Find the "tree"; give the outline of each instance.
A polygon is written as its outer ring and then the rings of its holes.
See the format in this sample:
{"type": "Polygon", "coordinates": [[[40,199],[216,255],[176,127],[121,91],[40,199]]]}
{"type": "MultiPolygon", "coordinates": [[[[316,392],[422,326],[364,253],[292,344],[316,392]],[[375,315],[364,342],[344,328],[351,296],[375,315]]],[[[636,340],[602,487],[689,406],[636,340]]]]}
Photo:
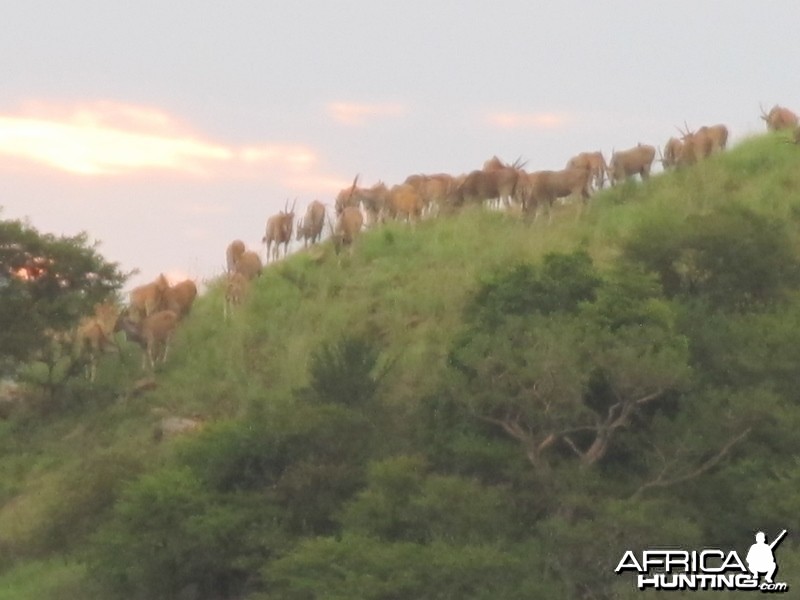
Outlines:
{"type": "Polygon", "coordinates": [[[652,277],[634,272],[613,272],[602,285],[590,261],[580,269],[561,270],[560,280],[548,277],[549,266],[561,262],[585,262],[579,253],[545,261],[540,273],[519,278],[519,268],[486,284],[475,296],[478,306],[468,311],[468,324],[451,352],[451,364],[460,376],[455,383],[479,419],[494,424],[521,444],[530,463],[540,472],[550,466],[553,448],[558,447],[575,455],[583,466],[592,466],[606,456],[616,435],[632,425],[646,406],[661,400],[684,383],[688,375],[686,339],[676,331],[675,317],[652,277]],[[494,304],[502,296],[501,307],[518,307],[513,311],[496,310],[494,304]],[[563,294],[564,289],[581,289],[579,294],[563,294]],[[593,282],[589,285],[569,285],[578,281],[593,282]],[[480,317],[490,311],[492,319],[480,317]]]}
{"type": "Polygon", "coordinates": [[[121,286],[129,275],[121,272],[117,263],[108,262],[97,252],[97,244],[89,245],[87,233],[69,236],[41,233],[28,223],[17,220],[0,220],[0,371],[13,369],[16,364],[29,358],[47,343],[47,331],[62,331],[73,326],[81,315],[91,312],[93,305],[113,295],[121,286]]]}
{"type": "Polygon", "coordinates": [[[757,213],[748,207],[732,204],[703,215],[693,215],[683,220],[676,218],[666,222],[653,220],[640,225],[623,244],[623,255],[627,260],[641,265],[658,275],[665,293],[668,297],[700,300],[715,309],[726,311],[756,311],[783,301],[800,285],[800,264],[795,249],[796,242],[789,224],[778,218],[757,213]]]}

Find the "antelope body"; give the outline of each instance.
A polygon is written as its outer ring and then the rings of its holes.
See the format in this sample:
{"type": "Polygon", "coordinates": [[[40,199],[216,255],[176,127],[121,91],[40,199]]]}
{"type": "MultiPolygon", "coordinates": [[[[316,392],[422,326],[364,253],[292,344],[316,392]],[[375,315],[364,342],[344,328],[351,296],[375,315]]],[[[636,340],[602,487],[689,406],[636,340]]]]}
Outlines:
{"type": "Polygon", "coordinates": [[[617,151],[613,153],[608,165],[609,178],[612,184],[616,184],[623,181],[632,176],[639,174],[643,181],[649,178],[652,163],[655,157],[655,147],[648,145],[638,144],[637,146],[627,150],[617,151]]]}
{"type": "Polygon", "coordinates": [[[604,187],[606,173],[608,168],[607,164],[601,152],[597,151],[595,152],[583,152],[570,159],[567,164],[567,168],[589,169],[590,173],[590,178],[597,190],[604,187]]]}
{"type": "Polygon", "coordinates": [[[537,217],[539,208],[544,206],[548,212],[548,218],[550,218],[550,209],[557,198],[568,197],[574,195],[579,195],[585,205],[590,195],[591,170],[579,168],[568,168],[558,171],[545,170],[522,175],[517,196],[522,205],[524,212],[533,212],[537,217]]]}
{"type": "Polygon", "coordinates": [[[163,310],[152,314],[139,322],[135,321],[124,315],[120,316],[116,323],[115,331],[124,331],[128,340],[138,344],[144,351],[142,363],[143,370],[147,360],[153,371],[157,362],[165,363],[168,354],[169,344],[177,327],[179,316],[171,310],[163,310]]]}
{"type": "Polygon", "coordinates": [[[298,222],[296,240],[304,239],[304,246],[307,246],[309,241],[313,244],[319,241],[321,237],[325,219],[325,207],[323,203],[315,199],[308,207],[304,217],[298,222]]]}
{"type": "Polygon", "coordinates": [[[246,250],[244,242],[237,239],[230,243],[226,250],[226,260],[227,272],[233,272],[239,259],[246,250]]]}
{"type": "Polygon", "coordinates": [[[134,318],[140,320],[163,307],[165,294],[169,287],[169,283],[161,273],[155,281],[135,288],[130,293],[130,310],[134,318]]]}
{"type": "Polygon", "coordinates": [[[768,130],[773,132],[785,129],[795,129],[798,125],[798,117],[794,112],[789,109],[776,104],[767,114],[761,106],[761,119],[765,121],[768,130]]]}
{"type": "Polygon", "coordinates": [[[293,203],[291,210],[288,210],[288,199],[284,211],[270,217],[266,224],[266,230],[262,242],[266,244],[267,251],[265,256],[268,262],[270,259],[270,250],[272,249],[272,260],[275,261],[280,257],[280,245],[284,244],[284,257],[288,252],[288,246],[292,237],[294,221],[294,212],[295,204],[293,203]],[[276,245],[272,248],[273,243],[276,245]]]}

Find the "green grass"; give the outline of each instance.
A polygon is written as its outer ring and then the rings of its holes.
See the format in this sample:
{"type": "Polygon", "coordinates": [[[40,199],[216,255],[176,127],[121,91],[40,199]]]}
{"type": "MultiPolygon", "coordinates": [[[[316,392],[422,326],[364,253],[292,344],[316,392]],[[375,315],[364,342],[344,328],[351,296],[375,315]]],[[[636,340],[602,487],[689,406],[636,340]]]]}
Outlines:
{"type": "Polygon", "coordinates": [[[81,599],[86,598],[85,568],[79,564],[65,561],[61,559],[39,561],[29,561],[19,565],[4,574],[0,579],[0,600],[52,600],[81,599]]]}

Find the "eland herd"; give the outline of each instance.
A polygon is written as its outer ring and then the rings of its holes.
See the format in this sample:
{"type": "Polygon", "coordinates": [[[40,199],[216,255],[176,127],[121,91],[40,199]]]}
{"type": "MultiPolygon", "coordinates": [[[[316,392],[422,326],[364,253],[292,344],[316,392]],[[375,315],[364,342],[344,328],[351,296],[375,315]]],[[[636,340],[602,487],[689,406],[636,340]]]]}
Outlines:
{"type": "MultiPolygon", "coordinates": [[[[286,256],[293,235],[307,247],[321,242],[326,225],[336,253],[352,245],[364,228],[374,227],[392,219],[414,223],[423,218],[451,214],[466,206],[487,204],[494,209],[514,210],[535,220],[541,210],[546,210],[550,222],[552,207],[556,200],[579,196],[581,212],[593,194],[607,183],[614,187],[638,175],[641,180],[647,181],[657,153],[664,170],[687,168],[726,148],[729,132],[725,125],[704,126],[692,131],[685,122],[680,137],[671,137],[662,149],[641,143],[629,149],[613,151],[608,163],[601,152],[583,152],[571,158],[563,170],[526,172],[520,160],[508,165],[496,157],[487,160],[481,169],[457,176],[442,173],[410,175],[403,183],[389,187],[381,181],[369,187],[358,186],[358,175],[351,185],[339,192],[333,202],[335,221],[330,218],[325,204],[316,199],[309,204],[303,217],[295,224],[296,201],[268,219],[263,238],[266,263],[286,256]]],[[[130,294],[129,306],[121,310],[111,303],[98,304],[92,316],[84,318],[69,336],[78,352],[88,357],[88,377],[94,380],[97,357],[110,346],[116,346],[114,334],[120,331],[143,349],[143,369],[148,363],[151,369],[166,359],[170,341],[181,319],[188,314],[197,292],[194,282],[187,280],[171,286],[162,273],[154,282],[135,288],[130,294]]],[[[262,273],[264,266],[259,252],[247,249],[242,240],[235,240],[227,247],[223,318],[228,321],[233,309],[243,301],[251,281],[262,273]]],[[[793,143],[800,143],[800,128],[797,115],[789,109],[776,105],[768,113],[761,107],[761,116],[770,132],[790,130],[793,143]]]]}
{"type": "MultiPolygon", "coordinates": [[[[729,135],[728,127],[721,124],[700,127],[692,132],[685,122],[680,137],[670,137],[662,149],[641,143],[627,150],[613,151],[608,163],[601,152],[583,152],[570,159],[563,170],[526,172],[520,160],[508,165],[495,156],[485,162],[482,168],[459,176],[442,173],[409,175],[402,184],[389,187],[381,181],[369,187],[359,187],[357,175],[352,184],[338,193],[334,201],[335,227],[329,222],[325,205],[317,199],[312,202],[296,227],[296,240],[303,240],[305,247],[320,242],[327,219],[334,247],[338,253],[343,246],[350,246],[364,227],[371,227],[390,219],[414,222],[426,216],[451,213],[464,206],[487,203],[492,207],[509,209],[514,208],[535,220],[541,210],[546,210],[550,221],[552,205],[561,198],[580,197],[583,208],[594,192],[604,187],[606,182],[614,186],[638,175],[641,180],[647,180],[657,153],[664,170],[688,167],[726,148],[729,135]]],[[[237,304],[246,284],[233,276],[240,274],[247,282],[262,271],[260,259],[254,251],[246,253],[242,240],[234,240],[227,249],[228,286],[230,303],[237,304]]],[[[279,260],[281,244],[285,257],[293,234],[296,200],[289,209],[288,199],[283,211],[268,218],[264,238],[267,262],[279,260]]],[[[767,113],[761,106],[761,116],[769,131],[792,130],[795,143],[800,143],[800,129],[797,115],[787,108],[776,105],[767,113]]]]}

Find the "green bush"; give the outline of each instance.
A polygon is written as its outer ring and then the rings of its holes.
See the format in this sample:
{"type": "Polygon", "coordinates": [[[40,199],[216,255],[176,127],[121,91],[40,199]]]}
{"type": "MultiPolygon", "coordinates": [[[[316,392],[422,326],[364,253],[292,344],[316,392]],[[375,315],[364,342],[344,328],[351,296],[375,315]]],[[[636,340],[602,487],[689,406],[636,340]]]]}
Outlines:
{"type": "Polygon", "coordinates": [[[624,256],[658,275],[667,296],[701,300],[714,308],[739,311],[756,309],[783,301],[789,292],[800,286],[800,264],[787,223],[774,217],[760,214],[742,205],[731,205],[719,208],[709,213],[665,222],[646,222],[634,231],[623,245],[624,256]]]}
{"type": "Polygon", "coordinates": [[[286,600],[309,600],[319,598],[330,600],[380,600],[410,598],[433,598],[445,600],[527,600],[531,598],[569,598],[564,587],[547,570],[544,550],[531,545],[503,547],[492,545],[461,546],[440,542],[424,545],[405,542],[387,543],[367,537],[348,535],[340,539],[318,538],[302,542],[293,552],[267,566],[263,572],[271,593],[256,598],[280,598],[286,600]]]}
{"type": "Polygon", "coordinates": [[[519,263],[486,279],[479,287],[467,309],[468,318],[476,322],[482,322],[491,327],[507,316],[538,313],[546,315],[556,312],[574,312],[580,303],[591,300],[600,281],[596,273],[590,256],[582,249],[569,254],[550,253],[545,256],[541,268],[528,263],[519,263]]]}
{"type": "Polygon", "coordinates": [[[38,529],[36,543],[38,552],[69,551],[79,547],[106,517],[125,484],[138,476],[143,468],[138,460],[117,451],[99,453],[64,473],[51,507],[38,529]]]}
{"type": "Polygon", "coordinates": [[[495,541],[511,535],[514,531],[508,526],[511,520],[511,509],[506,492],[501,489],[483,485],[476,480],[457,476],[444,476],[428,472],[428,467],[420,457],[399,456],[370,465],[367,487],[345,507],[342,520],[346,530],[391,542],[402,541],[428,543],[438,540],[465,543],[477,543],[495,541]]]}
{"type": "Polygon", "coordinates": [[[337,404],[342,406],[363,407],[373,399],[378,387],[378,375],[375,373],[380,351],[373,342],[364,336],[346,335],[336,342],[324,344],[311,354],[309,366],[309,385],[304,397],[316,402],[337,404]]]}
{"type": "Polygon", "coordinates": [[[102,583],[109,592],[121,598],[173,599],[190,590],[198,598],[228,597],[240,591],[246,582],[252,561],[263,560],[276,537],[272,523],[276,515],[270,513],[253,497],[241,496],[222,502],[187,468],[167,468],[141,478],[126,489],[115,508],[112,520],[96,536],[90,568],[94,579],[102,583]]]}

